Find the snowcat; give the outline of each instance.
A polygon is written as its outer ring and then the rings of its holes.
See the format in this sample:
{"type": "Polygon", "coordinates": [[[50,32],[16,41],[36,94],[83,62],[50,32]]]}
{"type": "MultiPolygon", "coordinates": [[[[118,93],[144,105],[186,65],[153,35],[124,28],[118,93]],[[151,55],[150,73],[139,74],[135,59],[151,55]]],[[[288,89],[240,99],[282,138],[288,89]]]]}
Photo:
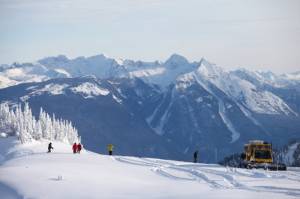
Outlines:
{"type": "Polygon", "coordinates": [[[242,159],[240,167],[250,169],[255,168],[262,168],[266,170],[285,170],[287,169],[285,164],[281,163],[274,163],[272,148],[272,144],[259,140],[253,140],[249,141],[249,143],[244,145],[244,153],[241,154],[241,159],[242,159]]]}

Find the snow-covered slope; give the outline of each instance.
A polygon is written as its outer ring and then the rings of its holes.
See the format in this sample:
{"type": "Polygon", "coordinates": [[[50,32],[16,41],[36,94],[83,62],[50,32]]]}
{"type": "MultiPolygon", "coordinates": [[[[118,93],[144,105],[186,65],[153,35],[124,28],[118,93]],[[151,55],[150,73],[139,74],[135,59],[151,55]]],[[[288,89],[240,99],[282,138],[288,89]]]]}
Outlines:
{"type": "Polygon", "coordinates": [[[270,92],[266,90],[262,90],[249,81],[240,78],[233,73],[226,72],[221,68],[217,66],[210,63],[203,59],[200,66],[196,72],[196,73],[203,82],[207,82],[211,83],[239,103],[251,110],[258,113],[271,114],[296,114],[281,98],[270,92]]]}
{"type": "Polygon", "coordinates": [[[63,69],[51,69],[44,66],[38,63],[30,64],[32,63],[28,64],[15,64],[2,70],[0,73],[0,88],[3,88],[22,83],[31,82],[39,82],[54,78],[69,77],[70,75],[63,69]]]}
{"type": "Polygon", "coordinates": [[[84,150],[81,154],[72,154],[70,145],[53,142],[54,149],[52,153],[45,153],[48,141],[30,143],[22,145],[12,138],[0,138],[0,152],[2,159],[0,166],[0,192],[1,198],[10,198],[14,199],[27,198],[59,199],[70,198],[76,199],[87,198],[157,198],[197,198],[201,197],[210,198],[272,198],[276,199],[291,198],[300,198],[300,169],[290,167],[288,171],[275,172],[260,170],[251,170],[227,168],[212,164],[206,164],[171,161],[167,160],[120,156],[107,156],[89,152],[84,150]]]}

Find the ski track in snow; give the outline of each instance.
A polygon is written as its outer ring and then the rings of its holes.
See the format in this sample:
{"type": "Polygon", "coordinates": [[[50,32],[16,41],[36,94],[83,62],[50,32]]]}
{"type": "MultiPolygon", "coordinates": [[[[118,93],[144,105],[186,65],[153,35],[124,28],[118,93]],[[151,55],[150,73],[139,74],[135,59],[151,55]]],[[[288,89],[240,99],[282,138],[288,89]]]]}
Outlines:
{"type": "MultiPolygon", "coordinates": [[[[160,160],[156,160],[148,158],[137,158],[121,157],[117,157],[116,160],[123,163],[136,165],[141,166],[149,167],[150,170],[158,175],[174,180],[192,181],[196,181],[200,183],[206,184],[214,189],[238,189],[259,192],[266,192],[283,194],[300,197],[300,189],[282,187],[276,186],[248,186],[241,181],[239,176],[249,178],[253,180],[269,178],[276,179],[287,179],[299,183],[300,176],[296,176],[299,178],[295,179],[294,173],[284,172],[285,175],[279,174],[275,171],[271,171],[259,170],[258,171],[235,168],[231,169],[223,168],[223,170],[217,170],[215,165],[210,166],[208,165],[194,164],[190,163],[184,164],[176,164],[169,161],[160,160]]],[[[252,181],[248,179],[245,181],[252,181]]]]}
{"type": "MultiPolygon", "coordinates": [[[[72,154],[70,145],[61,145],[55,142],[55,149],[53,153],[49,154],[44,150],[47,142],[41,145],[31,144],[27,146],[20,145],[7,151],[10,145],[4,146],[4,144],[0,145],[3,149],[0,153],[4,164],[0,165],[0,172],[3,168],[0,178],[0,198],[13,198],[17,199],[22,198],[40,198],[43,194],[47,193],[53,198],[72,198],[72,190],[76,192],[76,198],[97,198],[96,193],[107,194],[102,198],[118,198],[118,194],[131,193],[124,198],[197,198],[200,190],[215,194],[212,198],[222,198],[223,192],[228,199],[231,195],[235,198],[239,198],[241,193],[249,194],[245,198],[250,198],[260,196],[269,196],[272,198],[300,198],[300,172],[299,168],[289,168],[288,171],[281,172],[260,170],[250,170],[237,168],[225,167],[214,164],[205,164],[139,157],[119,156],[106,156],[83,150],[80,155],[76,155],[72,154]],[[156,185],[159,183],[158,187],[153,187],[153,193],[162,186],[166,186],[171,188],[166,195],[158,191],[157,197],[153,197],[147,190],[143,190],[144,184],[148,190],[149,183],[156,185]],[[80,191],[74,190],[69,186],[70,182],[76,182],[81,179],[84,184],[82,185],[91,192],[85,193],[80,191]],[[189,190],[180,190],[183,185],[198,191],[188,196],[189,190]],[[110,178],[118,179],[118,183],[128,183],[118,187],[113,181],[102,181],[110,178]],[[49,183],[57,189],[57,193],[48,193],[48,184],[49,183]],[[173,197],[172,193],[176,194],[180,193],[184,191],[182,196],[173,197]],[[140,186],[141,190],[136,190],[132,187],[140,186]],[[40,191],[35,188],[38,185],[42,186],[40,191]],[[69,197],[62,197],[61,193],[69,197]],[[109,191],[110,186],[115,187],[109,191]],[[108,183],[109,187],[103,188],[108,183]],[[117,172],[112,174],[110,170],[117,172]],[[25,195],[19,198],[19,194],[25,195]],[[99,186],[103,189],[99,191],[99,186]],[[133,197],[136,193],[138,197],[133,197]],[[29,185],[24,186],[27,182],[29,185]]],[[[163,187],[160,191],[165,191],[163,187]]]]}

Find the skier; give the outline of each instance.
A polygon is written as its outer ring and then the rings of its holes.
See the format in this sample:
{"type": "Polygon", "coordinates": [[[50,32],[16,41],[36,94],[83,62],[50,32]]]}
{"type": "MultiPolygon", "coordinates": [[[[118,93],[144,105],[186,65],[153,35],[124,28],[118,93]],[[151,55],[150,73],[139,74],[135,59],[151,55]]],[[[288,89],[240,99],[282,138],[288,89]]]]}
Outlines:
{"type": "Polygon", "coordinates": [[[108,144],[107,148],[110,156],[111,154],[112,156],[113,148],[114,146],[112,144],[108,144]]]}
{"type": "Polygon", "coordinates": [[[48,153],[52,152],[51,151],[51,149],[55,149],[52,147],[52,145],[51,141],[48,145],[48,153]]]}
{"type": "Polygon", "coordinates": [[[194,153],[194,163],[197,163],[198,159],[198,151],[197,149],[194,153]]]}
{"type": "Polygon", "coordinates": [[[72,148],[74,155],[77,151],[77,146],[76,142],[75,142],[72,147],[72,148]]]}
{"type": "Polygon", "coordinates": [[[82,149],[82,145],[79,143],[78,142],[77,149],[77,153],[80,153],[81,149],[82,149]]]}

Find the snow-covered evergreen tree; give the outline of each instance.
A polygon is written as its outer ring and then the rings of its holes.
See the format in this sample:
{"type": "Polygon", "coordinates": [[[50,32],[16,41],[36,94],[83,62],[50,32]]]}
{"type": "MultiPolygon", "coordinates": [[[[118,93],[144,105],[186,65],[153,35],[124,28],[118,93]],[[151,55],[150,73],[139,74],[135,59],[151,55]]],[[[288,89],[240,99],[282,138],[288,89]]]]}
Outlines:
{"type": "Polygon", "coordinates": [[[54,114],[51,118],[41,107],[39,117],[36,119],[33,115],[28,103],[25,103],[23,107],[19,104],[14,108],[10,108],[7,103],[2,103],[0,106],[0,133],[5,133],[6,135],[17,136],[23,144],[32,140],[39,140],[41,139],[56,140],[69,143],[77,142],[78,138],[78,133],[77,129],[73,127],[72,123],[68,121],[56,118],[54,114]]]}

